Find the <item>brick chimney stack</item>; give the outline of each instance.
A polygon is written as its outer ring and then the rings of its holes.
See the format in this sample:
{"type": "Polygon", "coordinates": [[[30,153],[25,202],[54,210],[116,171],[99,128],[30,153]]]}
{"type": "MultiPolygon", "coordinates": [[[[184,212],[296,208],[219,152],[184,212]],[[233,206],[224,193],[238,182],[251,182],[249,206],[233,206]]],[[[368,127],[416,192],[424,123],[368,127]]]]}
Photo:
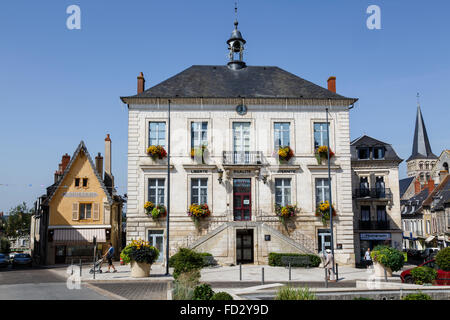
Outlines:
{"type": "Polygon", "coordinates": [[[421,184],[418,178],[416,178],[415,182],[414,180],[415,193],[416,195],[420,193],[421,191],[421,184]]]}
{"type": "Polygon", "coordinates": [[[336,77],[332,76],[330,77],[329,78],[327,82],[328,84],[328,90],[333,92],[336,93],[336,77]]]}
{"type": "Polygon", "coordinates": [[[99,152],[95,159],[95,161],[96,169],[101,179],[103,179],[103,158],[100,152],[99,152]]]}
{"type": "Polygon", "coordinates": [[[432,194],[430,193],[434,190],[435,186],[434,180],[430,178],[427,184],[428,190],[429,190],[429,194],[432,194]]]}
{"type": "Polygon", "coordinates": [[[68,165],[70,161],[71,157],[66,153],[67,154],[63,155],[61,165],[61,174],[63,174],[68,165]]]}
{"type": "Polygon", "coordinates": [[[137,78],[137,94],[144,92],[145,88],[145,79],[143,73],[141,72],[139,76],[137,78]]]}

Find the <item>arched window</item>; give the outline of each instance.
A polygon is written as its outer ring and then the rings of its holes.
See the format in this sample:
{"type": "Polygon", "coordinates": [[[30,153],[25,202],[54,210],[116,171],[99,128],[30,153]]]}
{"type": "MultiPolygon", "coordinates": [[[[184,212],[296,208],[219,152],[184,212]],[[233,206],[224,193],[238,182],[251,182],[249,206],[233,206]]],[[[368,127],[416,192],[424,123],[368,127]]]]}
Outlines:
{"type": "Polygon", "coordinates": [[[443,162],[443,167],[445,171],[447,171],[448,174],[449,170],[449,166],[447,162],[445,162],[444,164],[443,162]]]}
{"type": "Polygon", "coordinates": [[[419,169],[422,170],[423,168],[423,162],[420,162],[419,165],[419,169]]]}
{"type": "Polygon", "coordinates": [[[425,167],[428,171],[429,167],[429,162],[426,162],[425,165],[425,167]]]}

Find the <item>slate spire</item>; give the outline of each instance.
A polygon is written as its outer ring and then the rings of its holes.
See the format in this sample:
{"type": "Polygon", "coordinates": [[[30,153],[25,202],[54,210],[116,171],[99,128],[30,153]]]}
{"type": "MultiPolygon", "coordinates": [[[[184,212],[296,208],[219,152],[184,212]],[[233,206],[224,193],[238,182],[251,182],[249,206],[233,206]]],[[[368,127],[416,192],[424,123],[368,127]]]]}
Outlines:
{"type": "Polygon", "coordinates": [[[431,148],[423,118],[421,111],[419,97],[419,92],[417,95],[418,100],[417,103],[417,111],[415,129],[412,151],[411,155],[407,161],[418,159],[437,159],[437,156],[433,154],[431,148]]]}

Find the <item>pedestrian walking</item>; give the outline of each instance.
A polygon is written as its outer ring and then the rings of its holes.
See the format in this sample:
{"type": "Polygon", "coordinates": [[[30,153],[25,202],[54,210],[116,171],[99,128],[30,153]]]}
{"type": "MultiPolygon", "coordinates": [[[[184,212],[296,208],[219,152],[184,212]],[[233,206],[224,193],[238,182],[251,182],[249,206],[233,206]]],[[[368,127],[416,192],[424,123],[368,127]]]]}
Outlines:
{"type": "Polygon", "coordinates": [[[324,266],[325,269],[327,269],[327,279],[331,282],[336,282],[335,277],[335,275],[333,269],[334,262],[334,258],[332,254],[330,249],[326,249],[326,260],[324,266]]]}
{"type": "Polygon", "coordinates": [[[370,248],[367,248],[367,251],[365,252],[364,259],[366,267],[367,268],[371,267],[372,265],[372,261],[370,253],[370,248]]]}
{"type": "Polygon", "coordinates": [[[108,243],[109,248],[108,250],[103,257],[103,258],[107,257],[106,258],[108,262],[108,270],[104,273],[109,273],[110,271],[110,267],[112,267],[113,271],[113,272],[117,272],[117,271],[114,266],[112,260],[114,256],[114,248],[111,242],[108,243]]]}

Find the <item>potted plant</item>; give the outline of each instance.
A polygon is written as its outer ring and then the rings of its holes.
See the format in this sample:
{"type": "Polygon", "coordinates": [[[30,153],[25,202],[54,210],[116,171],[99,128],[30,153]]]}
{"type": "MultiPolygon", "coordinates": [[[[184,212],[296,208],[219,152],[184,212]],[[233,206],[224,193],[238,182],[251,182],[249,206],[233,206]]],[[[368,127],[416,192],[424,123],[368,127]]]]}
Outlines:
{"type": "Polygon", "coordinates": [[[291,205],[281,206],[277,204],[275,206],[275,212],[277,216],[278,216],[280,220],[284,225],[286,224],[286,220],[296,216],[295,215],[299,212],[297,205],[291,205]]]}
{"type": "Polygon", "coordinates": [[[278,153],[279,161],[282,162],[288,162],[294,155],[294,153],[292,149],[289,146],[279,147],[278,153]]]}
{"type": "Polygon", "coordinates": [[[202,205],[196,204],[192,204],[189,208],[188,212],[188,216],[190,216],[193,220],[197,228],[198,228],[200,223],[200,219],[210,216],[211,213],[207,204],[200,204],[202,205]]]}
{"type": "Polygon", "coordinates": [[[191,148],[190,155],[193,160],[195,159],[200,160],[203,164],[204,158],[204,156],[207,151],[207,146],[205,145],[203,145],[199,147],[195,147],[191,148]]]}
{"type": "Polygon", "coordinates": [[[152,145],[147,148],[147,154],[155,161],[158,159],[164,159],[167,155],[167,153],[163,146],[159,145],[156,146],[152,145]]]}
{"type": "Polygon", "coordinates": [[[158,259],[159,255],[159,250],[151,245],[147,242],[140,239],[138,240],[133,240],[121,252],[120,256],[124,264],[131,263],[131,277],[137,278],[146,277],[150,276],[150,269],[152,264],[158,259]]]}
{"type": "Polygon", "coordinates": [[[394,248],[386,246],[376,246],[371,253],[371,257],[373,262],[375,272],[375,276],[384,277],[386,270],[386,276],[391,277],[393,272],[401,270],[404,264],[404,256],[402,252],[394,248]]]}
{"type": "MultiPolygon", "coordinates": [[[[316,216],[320,217],[324,225],[330,220],[330,215],[329,213],[330,209],[330,205],[328,200],[327,200],[323,202],[322,202],[317,206],[316,211],[316,216]]],[[[331,205],[332,212],[333,216],[336,216],[336,210],[335,210],[333,205],[331,205]]]]}
{"type": "Polygon", "coordinates": [[[334,155],[330,147],[329,155],[329,159],[328,156],[328,147],[326,146],[319,146],[315,151],[315,156],[319,165],[323,163],[324,160],[328,160],[332,158],[334,155]]]}

